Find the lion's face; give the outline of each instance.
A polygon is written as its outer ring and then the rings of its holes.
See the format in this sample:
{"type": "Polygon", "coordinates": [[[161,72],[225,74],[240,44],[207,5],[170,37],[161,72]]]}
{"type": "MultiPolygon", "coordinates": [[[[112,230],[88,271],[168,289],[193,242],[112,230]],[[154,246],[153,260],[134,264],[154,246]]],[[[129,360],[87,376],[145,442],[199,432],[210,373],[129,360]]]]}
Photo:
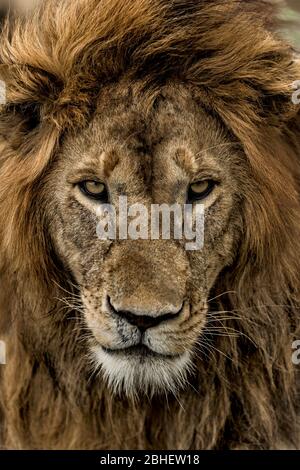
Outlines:
{"type": "Polygon", "coordinates": [[[101,367],[109,383],[116,389],[123,389],[129,394],[140,391],[173,390],[183,383],[197,352],[197,341],[205,327],[210,291],[223,268],[231,263],[240,234],[241,206],[242,198],[239,179],[243,171],[243,164],[234,147],[211,117],[206,114],[183,86],[167,86],[155,101],[155,106],[150,106],[146,96],[140,94],[132,87],[123,84],[105,89],[102,93],[93,122],[81,135],[66,139],[44,182],[44,204],[52,238],[59,257],[78,285],[80,295],[77,304],[91,336],[90,349],[96,366],[101,367]],[[194,182],[200,198],[192,204],[205,204],[205,232],[204,247],[199,250],[187,251],[184,240],[169,239],[113,240],[100,240],[96,232],[99,206],[108,201],[117,207],[120,196],[127,196],[128,205],[142,202],[147,208],[152,204],[186,204],[194,182]]]}

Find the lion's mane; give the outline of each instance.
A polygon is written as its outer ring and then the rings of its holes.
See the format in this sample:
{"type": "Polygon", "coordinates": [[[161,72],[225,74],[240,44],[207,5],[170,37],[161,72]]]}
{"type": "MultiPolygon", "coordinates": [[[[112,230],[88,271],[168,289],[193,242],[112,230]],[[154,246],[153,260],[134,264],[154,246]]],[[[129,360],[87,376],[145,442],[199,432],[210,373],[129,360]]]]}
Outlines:
{"type": "Polygon", "coordinates": [[[0,113],[0,338],[7,344],[7,364],[1,367],[1,445],[7,448],[186,448],[209,449],[278,447],[281,443],[298,446],[299,383],[296,366],[292,362],[292,342],[300,336],[300,201],[300,140],[299,107],[292,102],[292,83],[300,79],[300,69],[292,49],[272,31],[270,4],[264,1],[226,0],[44,0],[40,9],[25,18],[10,15],[3,25],[0,41],[0,79],[6,83],[7,101],[0,113]],[[47,234],[47,222],[37,203],[41,176],[46,176],[48,165],[65,135],[78,132],[88,124],[95,111],[95,102],[102,85],[125,76],[141,82],[149,95],[170,79],[192,84],[198,91],[199,101],[206,111],[224,124],[233,138],[240,142],[256,183],[244,209],[244,233],[232,267],[221,273],[212,293],[212,311],[228,313],[223,321],[229,335],[209,338],[214,351],[196,360],[196,373],[190,386],[176,398],[156,397],[136,403],[112,395],[99,378],[86,373],[84,344],[71,321],[66,321],[59,300],[62,285],[71,290],[68,272],[60,265],[47,234]],[[31,332],[38,321],[40,331],[38,338],[31,332]]]}

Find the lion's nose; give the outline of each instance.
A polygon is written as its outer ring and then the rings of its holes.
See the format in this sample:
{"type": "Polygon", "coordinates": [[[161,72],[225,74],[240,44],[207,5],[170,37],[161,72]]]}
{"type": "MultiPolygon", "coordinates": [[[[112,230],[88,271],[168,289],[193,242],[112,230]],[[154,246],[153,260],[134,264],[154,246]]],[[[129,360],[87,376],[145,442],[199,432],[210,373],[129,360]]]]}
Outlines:
{"type": "Polygon", "coordinates": [[[169,312],[165,313],[165,310],[161,312],[156,311],[154,315],[151,311],[151,315],[147,312],[140,312],[136,309],[132,310],[124,309],[114,306],[112,299],[108,298],[108,302],[109,306],[113,313],[124,319],[129,323],[139,328],[140,331],[143,332],[148,329],[156,326],[163,322],[174,319],[179,316],[182,310],[182,305],[178,308],[174,307],[169,309],[169,312]]]}

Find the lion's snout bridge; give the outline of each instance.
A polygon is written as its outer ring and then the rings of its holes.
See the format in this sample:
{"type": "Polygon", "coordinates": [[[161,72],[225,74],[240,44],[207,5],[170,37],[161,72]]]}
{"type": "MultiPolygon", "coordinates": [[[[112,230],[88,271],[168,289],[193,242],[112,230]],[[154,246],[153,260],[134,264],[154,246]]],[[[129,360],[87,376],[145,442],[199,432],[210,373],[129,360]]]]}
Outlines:
{"type": "Polygon", "coordinates": [[[173,320],[181,317],[183,313],[187,294],[186,288],[189,275],[189,267],[184,252],[175,243],[164,240],[151,241],[145,240],[139,240],[134,243],[125,241],[113,247],[110,252],[111,257],[107,264],[106,271],[105,308],[119,324],[132,325],[138,328],[141,333],[160,324],[167,324],[173,320]],[[169,259],[173,260],[174,270],[170,271],[169,266],[169,259]]]}

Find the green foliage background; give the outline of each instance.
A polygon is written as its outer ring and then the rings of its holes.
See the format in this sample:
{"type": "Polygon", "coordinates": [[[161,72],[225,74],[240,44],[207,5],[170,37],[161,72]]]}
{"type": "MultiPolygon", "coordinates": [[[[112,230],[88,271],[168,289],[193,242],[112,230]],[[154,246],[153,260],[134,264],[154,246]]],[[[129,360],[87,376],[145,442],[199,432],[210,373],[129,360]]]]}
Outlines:
{"type": "Polygon", "coordinates": [[[300,0],[285,0],[283,3],[280,16],[282,21],[282,30],[284,35],[294,44],[296,48],[300,51],[300,0]]]}

